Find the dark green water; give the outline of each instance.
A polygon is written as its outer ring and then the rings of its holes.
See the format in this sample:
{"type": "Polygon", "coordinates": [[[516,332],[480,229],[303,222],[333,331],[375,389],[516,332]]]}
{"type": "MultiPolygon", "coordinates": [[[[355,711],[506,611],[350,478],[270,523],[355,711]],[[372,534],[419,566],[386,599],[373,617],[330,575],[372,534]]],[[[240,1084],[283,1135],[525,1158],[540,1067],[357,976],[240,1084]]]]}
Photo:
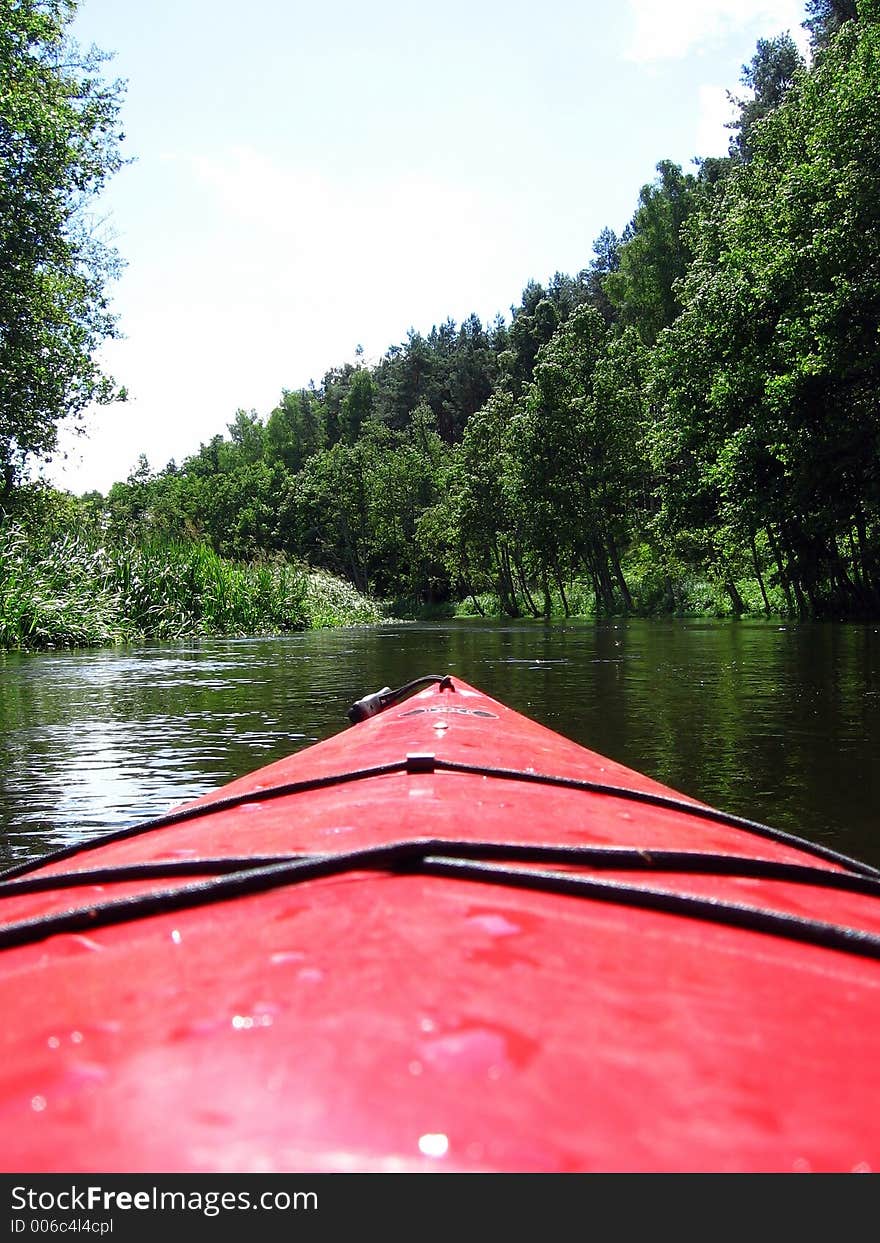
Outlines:
{"type": "Polygon", "coordinates": [[[0,864],[29,857],[86,836],[142,819],[346,727],[346,707],[365,691],[402,683],[421,673],[453,671],[496,697],[584,744],[694,796],[880,864],[880,628],[875,626],[677,621],[554,624],[469,621],[318,632],[277,639],[165,644],[126,650],[0,655],[0,864]]]}

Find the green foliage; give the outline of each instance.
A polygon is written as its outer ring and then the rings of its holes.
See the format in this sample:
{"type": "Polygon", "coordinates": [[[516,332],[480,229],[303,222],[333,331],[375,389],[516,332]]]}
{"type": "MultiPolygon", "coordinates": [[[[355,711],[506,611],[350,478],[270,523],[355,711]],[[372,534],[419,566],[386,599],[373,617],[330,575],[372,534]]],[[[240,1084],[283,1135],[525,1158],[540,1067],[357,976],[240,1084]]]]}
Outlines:
{"type": "Polygon", "coordinates": [[[663,160],[621,238],[604,229],[585,270],[527,283],[509,321],[445,320],[425,334],[412,330],[374,366],[346,364],[325,374],[321,386],[285,392],[266,420],[246,411],[185,462],[154,473],[145,459],[104,498],[62,499],[21,488],[8,497],[28,523],[139,552],[123,557],[126,609],[132,625],[235,624],[259,624],[265,567],[305,561],[316,567],[303,606],[321,619],[376,615],[345,590],[406,602],[407,610],[447,610],[453,600],[475,615],[497,610],[514,615],[686,611],[738,615],[748,611],[877,616],[880,610],[880,20],[877,0],[810,0],[808,23],[818,55],[808,71],[788,35],[761,41],[741,80],[746,86],[729,158],[699,160],[693,174],[663,160]],[[183,548],[201,547],[206,565],[250,562],[259,578],[240,590],[225,570],[192,595],[202,602],[185,623],[170,608],[182,573],[202,582],[183,548]]]}
{"type": "Polygon", "coordinates": [[[810,33],[811,48],[814,53],[819,53],[828,46],[834,36],[844,23],[860,16],[870,17],[871,0],[829,0],[806,0],[807,20],[802,24],[810,33]]]}
{"type": "Polygon", "coordinates": [[[755,53],[749,65],[743,67],[741,82],[752,92],[747,98],[738,98],[728,93],[729,99],[739,107],[739,117],[728,127],[735,131],[730,144],[730,154],[747,159],[751,154],[750,137],[754,125],[780,104],[798,73],[803,72],[806,64],[790,34],[784,33],[771,40],[759,39],[755,53]]]}
{"type": "Polygon", "coordinates": [[[695,257],[680,290],[685,309],[655,349],[653,398],[660,414],[651,432],[651,458],[661,480],[659,525],[667,534],[700,531],[698,556],[730,584],[746,563],[759,564],[757,538],[764,539],[775,577],[791,605],[802,611],[872,611],[878,602],[877,529],[880,492],[880,341],[877,334],[880,250],[880,28],[851,22],[842,29],[812,73],[799,77],[782,102],[752,133],[752,161],[734,171],[690,234],[695,257]]]}
{"type": "Polygon", "coordinates": [[[203,543],[181,544],[157,539],[147,543],[110,543],[86,523],[79,531],[59,529],[57,510],[40,527],[7,520],[0,528],[0,648],[33,648],[111,645],[145,639],[289,632],[305,628],[371,623],[381,619],[379,606],[333,575],[281,559],[243,564],[223,559],[203,543]]]}
{"type": "Polygon", "coordinates": [[[658,178],[654,183],[644,186],[640,192],[639,205],[617,252],[615,269],[610,271],[603,283],[604,291],[624,324],[635,327],[646,344],[652,343],[662,329],[672,324],[681,309],[675,284],[686,272],[691,254],[684,225],[700,203],[697,179],[670,161],[664,160],[657,165],[658,178]]]}
{"type": "Polygon", "coordinates": [[[273,633],[301,629],[309,623],[306,574],[300,566],[284,563],[242,565],[223,560],[206,545],[159,542],[113,546],[87,533],[44,534],[37,538],[18,524],[6,523],[2,529],[0,553],[0,647],[43,647],[105,645],[145,638],[175,638],[190,635],[273,633]]]}
{"type": "Polygon", "coordinates": [[[92,400],[112,400],[115,387],[94,362],[93,353],[102,340],[114,334],[114,320],[107,307],[105,286],[119,266],[116,256],[90,228],[85,207],[120,164],[118,117],[122,90],[121,83],[104,84],[99,75],[103,54],[81,52],[65,33],[77,9],[73,0],[0,0],[0,511],[9,508],[10,496],[29,459],[49,456],[56,446],[59,421],[79,415],[92,400]]]}
{"type": "Polygon", "coordinates": [[[280,404],[272,412],[267,420],[264,446],[265,456],[270,463],[279,463],[287,472],[294,473],[300,469],[306,461],[323,447],[326,437],[325,428],[316,398],[305,389],[295,393],[284,390],[280,404]]]}
{"type": "Polygon", "coordinates": [[[353,375],[347,392],[341,404],[340,429],[342,437],[350,445],[358,439],[365,424],[373,415],[375,396],[374,384],[369,370],[360,367],[353,375]]]}
{"type": "Polygon", "coordinates": [[[313,628],[326,628],[353,625],[375,624],[383,618],[383,612],[377,603],[358,592],[346,581],[321,570],[312,570],[307,577],[304,605],[309,626],[313,628]]]}

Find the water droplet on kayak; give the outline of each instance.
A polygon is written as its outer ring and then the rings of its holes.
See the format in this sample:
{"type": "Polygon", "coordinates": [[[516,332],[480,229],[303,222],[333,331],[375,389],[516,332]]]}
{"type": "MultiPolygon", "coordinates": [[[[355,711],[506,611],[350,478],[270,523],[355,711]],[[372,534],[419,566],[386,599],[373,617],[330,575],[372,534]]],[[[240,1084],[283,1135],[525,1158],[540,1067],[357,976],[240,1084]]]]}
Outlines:
{"type": "Polygon", "coordinates": [[[853,1166],[851,1172],[854,1173],[872,1173],[872,1166],[867,1162],[862,1161],[853,1166]]]}
{"type": "Polygon", "coordinates": [[[799,1173],[807,1173],[811,1172],[811,1166],[809,1161],[805,1158],[796,1158],[792,1164],[792,1171],[799,1173]]]}
{"type": "Polygon", "coordinates": [[[52,1049],[56,1049],[60,1047],[61,1042],[59,1038],[53,1035],[48,1038],[47,1043],[48,1047],[52,1049]]]}
{"type": "Polygon", "coordinates": [[[299,918],[303,913],[303,908],[300,906],[291,906],[274,916],[274,922],[280,922],[287,921],[295,918],[299,918]]]}
{"type": "Polygon", "coordinates": [[[507,969],[515,965],[538,965],[538,961],[523,948],[527,943],[526,934],[540,928],[544,921],[539,917],[524,911],[516,911],[513,919],[510,911],[481,908],[469,909],[465,922],[467,926],[488,935],[489,941],[481,939],[464,947],[464,956],[469,962],[484,963],[495,968],[507,969]]]}
{"type": "Polygon", "coordinates": [[[269,960],[271,964],[276,965],[301,961],[305,958],[305,953],[296,951],[279,951],[271,954],[269,960]]]}
{"type": "Polygon", "coordinates": [[[234,1115],[215,1110],[206,1109],[198,1111],[196,1115],[197,1121],[205,1125],[212,1126],[224,1126],[228,1127],[235,1123],[234,1115]]]}
{"type": "Polygon", "coordinates": [[[513,922],[500,912],[486,912],[469,916],[467,920],[468,924],[478,927],[493,936],[510,936],[522,931],[521,926],[513,922]]]}
{"type": "Polygon", "coordinates": [[[34,1112],[41,1112],[45,1110],[47,1106],[47,1101],[45,1097],[41,1095],[36,1095],[31,1098],[31,1107],[34,1112]]]}
{"type": "Polygon", "coordinates": [[[109,1072],[107,1068],[99,1064],[80,1062],[68,1067],[63,1077],[63,1084],[69,1088],[81,1088],[87,1085],[103,1081],[108,1078],[109,1072]]]}
{"type": "Polygon", "coordinates": [[[448,1031],[419,1043],[420,1059],[431,1069],[444,1073],[455,1073],[477,1076],[486,1075],[494,1079],[500,1078],[503,1072],[523,1065],[533,1056],[536,1046],[534,1042],[513,1031],[504,1029],[496,1025],[475,1025],[448,1031]]]}
{"type": "Polygon", "coordinates": [[[171,1041],[177,1042],[208,1035],[215,1032],[225,1024],[218,1019],[202,1019],[181,1025],[175,1028],[168,1034],[171,1041]]]}
{"type": "Polygon", "coordinates": [[[71,1043],[78,1044],[82,1043],[84,1038],[82,1032],[75,1030],[71,1032],[70,1037],[71,1043]]]}
{"type": "Polygon", "coordinates": [[[182,942],[182,935],[180,931],[176,929],[173,929],[170,935],[172,942],[176,945],[180,945],[182,942]]]}
{"type": "Polygon", "coordinates": [[[297,979],[302,982],[309,983],[316,983],[324,980],[324,972],[317,968],[304,968],[297,973],[297,979]]]}
{"type": "Polygon", "coordinates": [[[408,1070],[411,1075],[418,1076],[422,1074],[423,1068],[422,1063],[416,1059],[413,1060],[408,1063],[408,1070]]]}
{"type": "Polygon", "coordinates": [[[437,1158],[445,1156],[449,1148],[449,1141],[447,1135],[440,1133],[428,1133],[421,1136],[418,1141],[418,1146],[421,1153],[426,1156],[437,1158]]]}

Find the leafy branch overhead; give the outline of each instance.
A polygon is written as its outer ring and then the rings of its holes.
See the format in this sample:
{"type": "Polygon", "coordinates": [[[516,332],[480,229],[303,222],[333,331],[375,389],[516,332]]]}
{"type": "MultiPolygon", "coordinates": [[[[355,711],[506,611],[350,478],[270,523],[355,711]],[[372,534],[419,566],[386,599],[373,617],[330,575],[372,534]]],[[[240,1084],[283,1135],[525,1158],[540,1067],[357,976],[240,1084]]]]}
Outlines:
{"type": "Polygon", "coordinates": [[[0,507],[5,504],[29,457],[47,457],[56,446],[58,425],[63,419],[79,415],[92,400],[107,401],[118,395],[112,381],[102,373],[93,356],[101,342],[115,334],[115,322],[107,301],[107,283],[118,271],[119,257],[102,239],[90,212],[92,201],[121,163],[118,115],[124,86],[119,82],[104,82],[99,73],[107,57],[95,49],[83,51],[67,36],[76,8],[72,0],[0,0],[0,507]]]}

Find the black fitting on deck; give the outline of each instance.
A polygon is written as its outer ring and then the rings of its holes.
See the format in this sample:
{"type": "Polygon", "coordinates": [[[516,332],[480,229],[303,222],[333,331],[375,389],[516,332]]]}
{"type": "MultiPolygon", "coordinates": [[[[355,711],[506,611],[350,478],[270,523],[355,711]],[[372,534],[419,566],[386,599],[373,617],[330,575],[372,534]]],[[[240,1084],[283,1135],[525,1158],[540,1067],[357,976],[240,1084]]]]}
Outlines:
{"type": "Polygon", "coordinates": [[[346,715],[352,724],[359,723],[379,713],[423,686],[438,683],[441,690],[455,690],[454,684],[450,675],[437,675],[431,674],[417,678],[394,690],[386,686],[379,691],[368,694],[357,701],[349,708],[346,715]]]}

